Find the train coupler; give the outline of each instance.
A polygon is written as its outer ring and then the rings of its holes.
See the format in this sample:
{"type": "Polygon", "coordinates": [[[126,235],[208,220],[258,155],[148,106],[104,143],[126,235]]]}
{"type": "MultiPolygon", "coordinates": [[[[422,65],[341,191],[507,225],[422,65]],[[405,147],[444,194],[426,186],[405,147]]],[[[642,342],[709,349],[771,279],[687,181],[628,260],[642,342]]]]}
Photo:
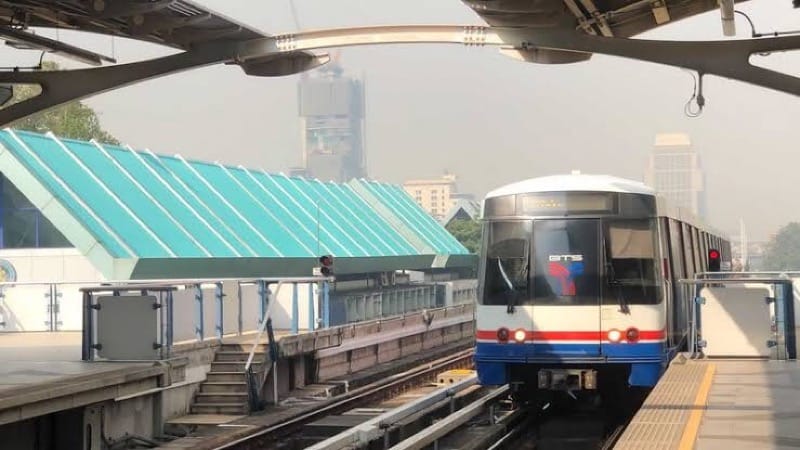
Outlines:
{"type": "Polygon", "coordinates": [[[538,388],[548,390],[560,390],[569,392],[579,390],[593,390],[597,389],[597,371],[588,369],[540,369],[538,372],[538,388]]]}

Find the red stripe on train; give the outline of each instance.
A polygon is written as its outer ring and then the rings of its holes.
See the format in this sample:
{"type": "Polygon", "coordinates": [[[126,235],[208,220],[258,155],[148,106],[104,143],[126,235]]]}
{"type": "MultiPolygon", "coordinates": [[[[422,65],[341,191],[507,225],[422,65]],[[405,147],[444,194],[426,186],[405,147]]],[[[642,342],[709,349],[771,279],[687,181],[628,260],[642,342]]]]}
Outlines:
{"type": "MultiPolygon", "coordinates": [[[[607,335],[608,331],[526,331],[526,340],[555,341],[567,341],[571,340],[578,341],[603,341],[608,340],[607,335]]],[[[666,336],[665,330],[657,330],[653,331],[647,330],[640,330],[638,340],[664,340],[666,336]]],[[[493,340],[497,340],[497,330],[478,330],[476,333],[476,339],[493,340]]],[[[517,330],[509,328],[510,340],[513,340],[513,333],[517,330]]],[[[621,330],[624,338],[625,329],[621,330]]]]}

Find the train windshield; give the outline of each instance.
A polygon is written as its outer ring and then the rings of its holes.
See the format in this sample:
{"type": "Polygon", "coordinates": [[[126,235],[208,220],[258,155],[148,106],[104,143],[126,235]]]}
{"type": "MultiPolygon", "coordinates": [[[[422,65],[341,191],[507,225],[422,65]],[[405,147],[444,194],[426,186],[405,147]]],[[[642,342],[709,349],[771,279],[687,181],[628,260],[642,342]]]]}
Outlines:
{"type": "Polygon", "coordinates": [[[540,220],[534,222],[534,252],[533,303],[540,305],[597,305],[600,292],[598,272],[599,268],[599,221],[592,219],[575,219],[571,220],[540,220]]]}
{"type": "Polygon", "coordinates": [[[531,225],[531,221],[515,221],[513,222],[496,222],[490,223],[487,230],[488,234],[488,243],[486,255],[485,268],[484,305],[511,305],[523,303],[527,299],[529,290],[529,273],[531,225]]]}
{"type": "Polygon", "coordinates": [[[604,224],[604,234],[606,269],[603,297],[603,304],[618,304],[623,308],[631,304],[657,304],[660,299],[660,290],[657,283],[656,268],[655,221],[648,219],[639,220],[621,220],[609,221],[604,224]]]}
{"type": "Polygon", "coordinates": [[[600,219],[550,219],[488,222],[485,237],[486,253],[482,275],[484,280],[482,302],[486,305],[506,305],[510,307],[527,304],[546,305],[619,305],[623,311],[630,305],[657,304],[661,301],[661,291],[658,284],[657,267],[656,221],[649,219],[625,219],[604,218],[600,219]]]}

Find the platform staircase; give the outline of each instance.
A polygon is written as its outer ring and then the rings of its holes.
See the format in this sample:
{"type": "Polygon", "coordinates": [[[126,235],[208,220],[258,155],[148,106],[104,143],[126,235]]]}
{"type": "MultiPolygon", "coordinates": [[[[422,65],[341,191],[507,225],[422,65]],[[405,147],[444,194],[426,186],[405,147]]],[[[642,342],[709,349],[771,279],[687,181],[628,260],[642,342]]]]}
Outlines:
{"type": "MultiPolygon", "coordinates": [[[[191,414],[245,415],[251,413],[248,398],[248,387],[245,366],[252,346],[248,344],[223,344],[216,353],[206,380],[201,384],[193,399],[190,410],[191,414]]],[[[262,379],[262,372],[266,364],[268,371],[271,367],[271,361],[268,353],[269,349],[267,344],[261,344],[256,347],[252,368],[257,380],[262,379]]]]}

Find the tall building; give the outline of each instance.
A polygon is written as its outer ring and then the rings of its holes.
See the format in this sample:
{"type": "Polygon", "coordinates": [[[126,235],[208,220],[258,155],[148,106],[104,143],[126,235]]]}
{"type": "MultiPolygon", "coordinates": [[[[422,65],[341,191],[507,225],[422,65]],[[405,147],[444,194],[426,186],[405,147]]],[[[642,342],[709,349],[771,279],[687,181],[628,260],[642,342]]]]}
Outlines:
{"type": "Polygon", "coordinates": [[[458,193],[456,185],[457,176],[447,173],[440,178],[436,179],[419,179],[406,181],[403,186],[407,193],[412,196],[419,205],[438,220],[442,220],[452,207],[462,200],[472,200],[472,196],[468,194],[458,193]]]}
{"type": "Polygon", "coordinates": [[[312,75],[301,79],[298,88],[299,113],[301,118],[302,140],[301,144],[303,173],[322,180],[344,182],[354,178],[366,177],[365,146],[364,142],[365,124],[364,86],[361,80],[344,75],[338,61],[333,61],[312,75]]]}
{"type": "Polygon", "coordinates": [[[645,171],[644,182],[679,207],[688,209],[700,217],[705,216],[705,197],[704,176],[700,163],[699,156],[693,149],[688,135],[680,133],[673,134],[658,134],[655,139],[655,144],[649,159],[649,164],[645,171]]]}

